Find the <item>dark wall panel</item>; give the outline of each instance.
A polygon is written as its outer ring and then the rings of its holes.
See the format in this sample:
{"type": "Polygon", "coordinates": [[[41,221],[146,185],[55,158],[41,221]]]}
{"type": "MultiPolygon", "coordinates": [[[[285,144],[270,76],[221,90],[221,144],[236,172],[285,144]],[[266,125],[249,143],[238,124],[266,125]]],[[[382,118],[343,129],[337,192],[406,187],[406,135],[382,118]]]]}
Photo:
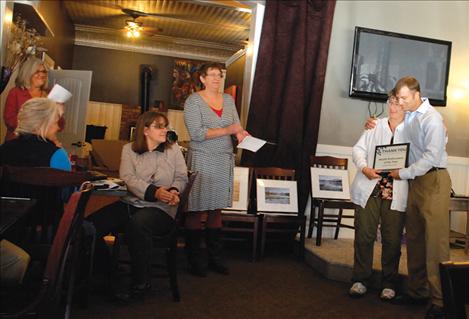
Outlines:
{"type": "Polygon", "coordinates": [[[168,105],[172,80],[172,69],[174,65],[174,58],[168,57],[123,51],[80,46],[75,46],[74,50],[73,69],[80,70],[89,70],[93,71],[91,94],[90,99],[94,101],[125,104],[132,105],[139,105],[139,99],[140,77],[139,72],[141,64],[151,65],[153,70],[150,88],[150,97],[151,105],[157,100],[161,100],[168,105]]]}

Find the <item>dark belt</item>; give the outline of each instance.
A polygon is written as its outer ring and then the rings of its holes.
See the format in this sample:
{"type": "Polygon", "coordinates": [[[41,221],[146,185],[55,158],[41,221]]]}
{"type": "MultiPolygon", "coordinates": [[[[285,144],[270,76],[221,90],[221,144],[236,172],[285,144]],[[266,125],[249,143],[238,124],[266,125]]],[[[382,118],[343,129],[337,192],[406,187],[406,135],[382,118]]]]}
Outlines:
{"type": "Polygon", "coordinates": [[[427,171],[426,175],[427,174],[431,172],[440,170],[444,170],[447,168],[433,167],[428,171],[427,171]]]}

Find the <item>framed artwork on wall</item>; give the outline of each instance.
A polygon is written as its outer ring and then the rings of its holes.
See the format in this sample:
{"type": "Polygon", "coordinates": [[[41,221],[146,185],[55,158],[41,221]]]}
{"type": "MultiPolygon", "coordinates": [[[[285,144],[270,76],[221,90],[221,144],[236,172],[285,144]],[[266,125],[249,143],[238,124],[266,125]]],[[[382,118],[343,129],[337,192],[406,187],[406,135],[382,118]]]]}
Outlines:
{"type": "Polygon", "coordinates": [[[262,179],[256,179],[257,193],[257,210],[260,212],[298,213],[297,181],[276,180],[262,179]]]}
{"type": "Polygon", "coordinates": [[[172,73],[172,80],[170,102],[169,109],[183,110],[185,101],[189,95],[193,93],[202,89],[202,83],[200,82],[198,69],[203,62],[197,61],[185,60],[179,59],[174,60],[174,65],[172,73]]]}
{"type": "Polygon", "coordinates": [[[224,209],[229,210],[247,211],[248,207],[248,196],[249,174],[249,167],[234,167],[233,188],[233,194],[232,205],[224,209]]]}
{"type": "Polygon", "coordinates": [[[311,182],[312,192],[313,198],[340,199],[350,199],[349,181],[348,170],[334,169],[311,167],[311,182]]]}

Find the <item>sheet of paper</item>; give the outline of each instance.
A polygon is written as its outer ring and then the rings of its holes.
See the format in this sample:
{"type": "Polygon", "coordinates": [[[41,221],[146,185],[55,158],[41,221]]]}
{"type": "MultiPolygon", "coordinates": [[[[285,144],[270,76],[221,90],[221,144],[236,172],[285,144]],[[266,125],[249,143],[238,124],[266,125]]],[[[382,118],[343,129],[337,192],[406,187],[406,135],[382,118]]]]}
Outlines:
{"type": "Polygon", "coordinates": [[[58,103],[64,103],[69,100],[72,96],[72,94],[67,90],[58,84],[55,84],[52,89],[48,95],[48,98],[53,100],[58,103]]]}
{"type": "Polygon", "coordinates": [[[257,152],[260,148],[266,144],[266,141],[261,139],[250,136],[248,136],[243,139],[243,141],[236,147],[252,151],[253,152],[257,152]]]}

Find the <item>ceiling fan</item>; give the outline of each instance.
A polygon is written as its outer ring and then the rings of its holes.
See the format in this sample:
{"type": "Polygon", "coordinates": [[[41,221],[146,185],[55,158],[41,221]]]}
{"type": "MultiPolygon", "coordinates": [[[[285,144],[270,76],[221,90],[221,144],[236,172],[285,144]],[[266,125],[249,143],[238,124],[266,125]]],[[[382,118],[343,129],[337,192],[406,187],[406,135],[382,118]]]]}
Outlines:
{"type": "Polygon", "coordinates": [[[163,30],[157,27],[143,27],[143,23],[141,21],[137,21],[138,18],[144,16],[154,15],[156,14],[146,13],[139,11],[126,8],[121,8],[122,13],[128,15],[131,19],[125,20],[125,25],[124,30],[128,38],[138,38],[143,32],[150,35],[154,35],[156,33],[161,33],[163,30]]]}

